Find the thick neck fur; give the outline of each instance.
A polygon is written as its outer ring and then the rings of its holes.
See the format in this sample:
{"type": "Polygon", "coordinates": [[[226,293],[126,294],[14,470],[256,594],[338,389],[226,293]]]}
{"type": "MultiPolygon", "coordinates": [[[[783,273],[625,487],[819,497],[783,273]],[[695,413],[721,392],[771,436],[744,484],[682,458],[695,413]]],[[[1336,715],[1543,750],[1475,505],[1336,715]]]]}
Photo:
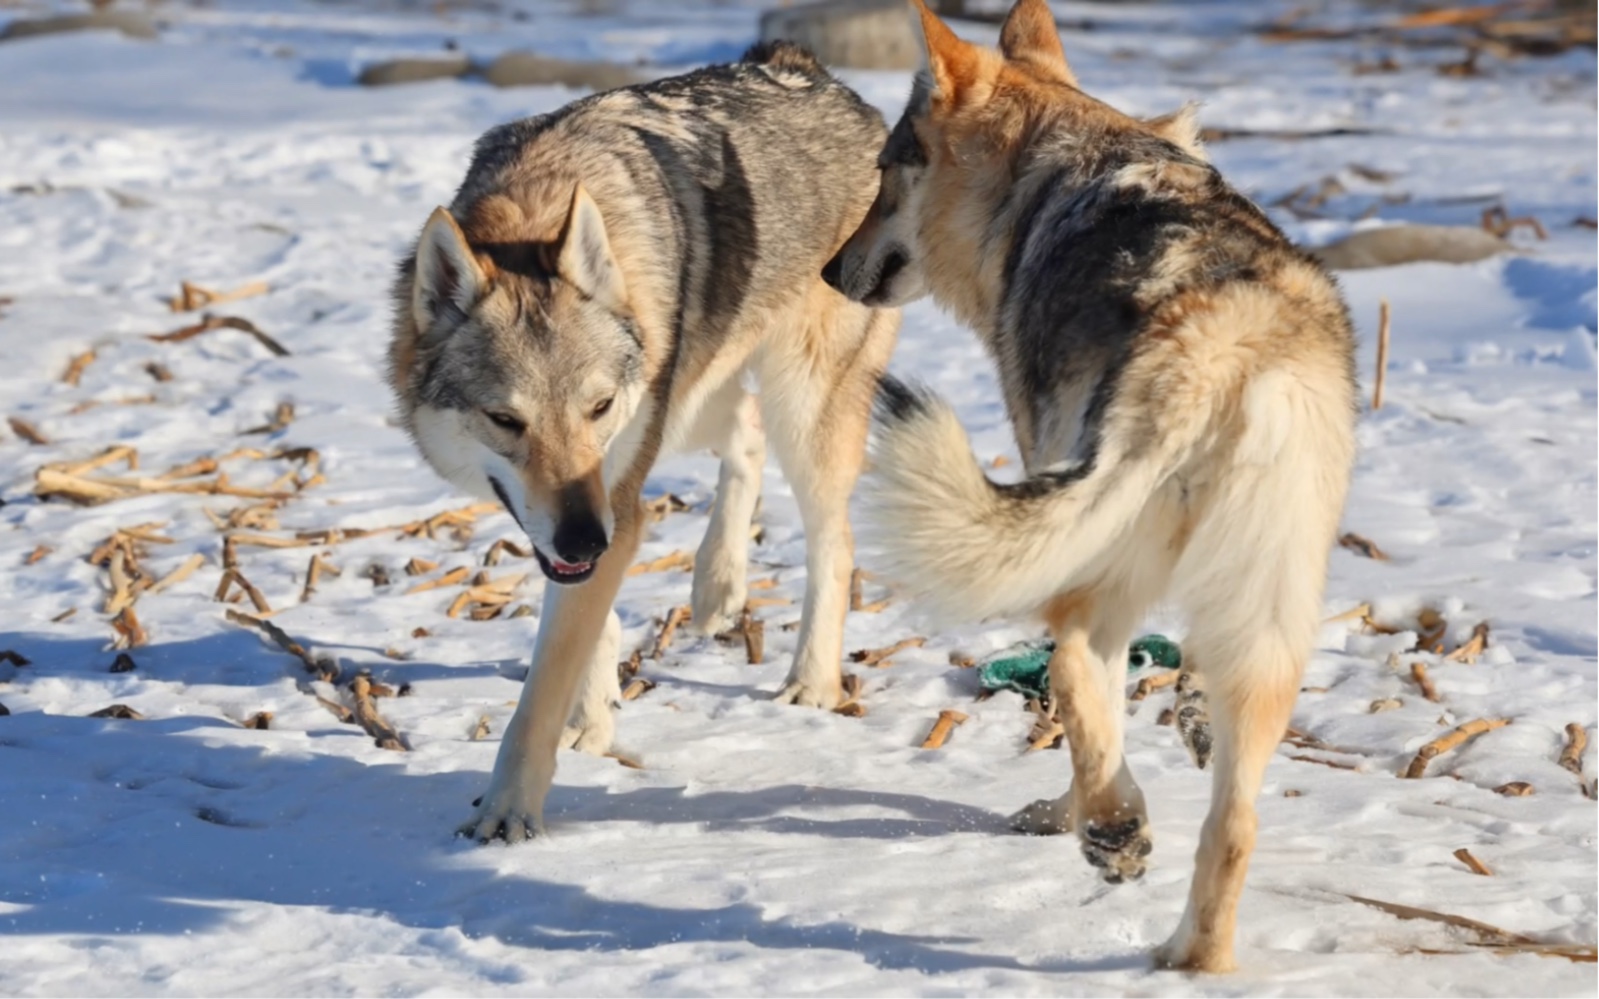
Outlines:
{"type": "Polygon", "coordinates": [[[960,108],[934,110],[934,161],[922,207],[921,243],[925,248],[924,268],[936,301],[992,345],[1002,322],[1006,261],[1040,186],[1050,184],[1067,192],[1083,189],[1105,178],[1119,158],[1101,151],[1118,149],[1129,132],[1159,143],[1145,125],[1065,84],[1042,80],[1018,67],[1003,65],[981,95],[967,93],[960,108]]]}

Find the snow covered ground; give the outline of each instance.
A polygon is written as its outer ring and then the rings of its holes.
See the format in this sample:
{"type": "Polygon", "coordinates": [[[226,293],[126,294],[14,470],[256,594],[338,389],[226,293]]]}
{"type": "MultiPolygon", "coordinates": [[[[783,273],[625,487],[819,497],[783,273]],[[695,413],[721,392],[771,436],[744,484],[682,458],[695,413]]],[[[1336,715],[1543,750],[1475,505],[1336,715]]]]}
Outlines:
{"type": "MultiPolygon", "coordinates": [[[[766,699],[785,673],[797,606],[766,606],[766,663],[749,667],[741,649],[683,635],[641,674],[659,685],[621,711],[621,741],[647,768],[565,753],[549,809],[554,836],[519,849],[481,848],[450,836],[484,785],[538,619],[446,617],[459,585],[409,595],[408,559],[475,567],[515,526],[499,512],[431,539],[387,531],[323,548],[240,549],[240,564],[287,632],[412,695],[378,702],[411,747],[389,752],[324,708],[295,660],[223,617],[220,531],[213,521],[258,500],[161,493],[84,508],[32,497],[36,469],[128,444],[146,475],[239,448],[315,447],[325,478],[251,528],[269,532],[396,525],[465,504],[425,469],[393,422],[381,375],[390,270],[433,206],[450,198],[476,134],[495,122],[560,106],[572,93],[451,81],[374,91],[348,85],[370,59],[439,50],[447,38],[477,57],[515,47],[673,68],[734,56],[754,37],[755,5],[525,5],[527,20],[478,8],[233,0],[154,7],[169,24],[156,43],[80,33],[0,45],[0,412],[34,425],[50,443],[0,440],[0,645],[30,661],[0,672],[0,994],[1280,994],[1593,995],[1593,964],[1473,951],[1471,934],[1352,903],[1349,893],[1471,917],[1548,942],[1592,944],[1596,936],[1595,804],[1580,789],[1599,769],[1590,748],[1581,779],[1556,763],[1570,722],[1593,734],[1596,714],[1595,233],[1571,221],[1595,213],[1595,78],[1592,52],[1488,66],[1476,79],[1435,73],[1458,52],[1398,50],[1399,72],[1354,75],[1385,50],[1348,41],[1273,45],[1232,29],[1276,10],[1262,5],[1059,5],[1061,15],[1100,22],[1066,40],[1085,85],[1126,110],[1153,114],[1198,96],[1206,125],[1257,129],[1356,126],[1375,133],[1295,142],[1247,139],[1215,143],[1213,157],[1263,204],[1336,174],[1344,186],[1309,219],[1274,210],[1294,237],[1318,244],[1360,226],[1400,220],[1472,224],[1491,203],[1541,218],[1550,238],[1477,265],[1421,264],[1345,275],[1369,378],[1380,298],[1393,305],[1393,345],[1385,407],[1366,416],[1347,527],[1379,543],[1388,562],[1334,552],[1327,615],[1371,601],[1377,620],[1407,627],[1425,605],[1449,619],[1448,649],[1487,620],[1491,646],[1474,665],[1388,654],[1413,640],[1328,624],[1292,723],[1326,749],[1285,744],[1267,776],[1260,843],[1241,910],[1239,974],[1201,981],[1149,970],[1145,953],[1178,919],[1210,783],[1158,719],[1167,691],[1133,706],[1129,755],[1154,813],[1154,868],[1140,884],[1104,887],[1071,841],[1008,834],[1007,813],[1066,786],[1065,752],[1023,752],[1031,719],[1014,693],[977,702],[974,672],[949,666],[952,649],[980,655],[1034,633],[1020,624],[937,632],[903,605],[849,616],[849,649],[930,636],[883,668],[848,667],[865,681],[863,719],[779,706],[766,699]],[[86,559],[115,529],[157,523],[142,564],[158,577],[201,555],[199,571],[135,606],[150,639],[114,674],[104,569],[86,559]],[[195,321],[164,306],[182,279],[221,289],[264,280],[271,292],[216,308],[254,322],[291,351],[281,358],[233,328],[170,344],[145,338],[195,321]],[[1398,778],[1423,742],[1475,717],[1513,721],[1434,761],[1424,780],[1398,778]],[[971,715],[942,750],[916,748],[943,708],[971,715]],[[308,557],[318,550],[343,571],[300,600],[308,557]],[[1428,663],[1439,703],[1423,699],[1407,670],[1428,663]],[[85,717],[116,702],[143,713],[142,721],[85,717]],[[286,428],[251,436],[286,401],[295,409],[286,428]],[[1495,871],[1482,878],[1451,855],[1464,846],[1495,871]],[[61,373],[88,349],[97,353],[72,386],[61,373]],[[275,715],[268,731],[239,725],[260,710],[275,715]],[[1531,797],[1494,793],[1513,780],[1532,785],[1531,797]]],[[[990,370],[970,336],[927,304],[908,310],[896,367],[931,381],[958,403],[984,456],[1013,453],[990,370]]],[[[791,601],[803,591],[803,540],[795,507],[776,467],[769,469],[755,573],[791,601]]],[[[643,557],[695,548],[716,473],[712,458],[692,455],[663,464],[651,484],[693,504],[656,526],[643,557]]],[[[668,609],[688,601],[685,572],[634,577],[621,597],[625,649],[650,646],[668,609]]],[[[908,88],[903,73],[846,74],[890,115],[908,88]]],[[[290,464],[238,457],[223,465],[235,484],[266,489],[290,464]]],[[[531,572],[514,599],[537,610],[541,582],[531,562],[508,556],[491,574],[531,572]]],[[[1181,635],[1181,621],[1157,615],[1148,627],[1181,635]]]]}

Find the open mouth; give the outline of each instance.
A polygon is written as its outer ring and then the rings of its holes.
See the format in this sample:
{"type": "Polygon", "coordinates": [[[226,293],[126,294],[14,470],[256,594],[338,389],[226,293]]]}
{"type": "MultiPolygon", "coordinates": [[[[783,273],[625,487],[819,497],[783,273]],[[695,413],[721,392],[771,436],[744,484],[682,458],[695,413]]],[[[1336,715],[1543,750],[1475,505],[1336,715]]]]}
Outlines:
{"type": "Polygon", "coordinates": [[[546,577],[553,582],[565,585],[574,585],[585,581],[592,576],[595,568],[595,562],[568,563],[559,559],[548,557],[535,545],[533,549],[536,560],[546,577]]]}
{"type": "MultiPolygon", "coordinates": [[[[595,562],[568,563],[558,558],[552,559],[546,556],[536,545],[532,545],[534,556],[545,576],[552,581],[565,585],[574,585],[586,581],[594,572],[595,562]]],[[[502,484],[492,476],[488,478],[491,487],[507,511],[521,528],[521,521],[502,484]]]]}

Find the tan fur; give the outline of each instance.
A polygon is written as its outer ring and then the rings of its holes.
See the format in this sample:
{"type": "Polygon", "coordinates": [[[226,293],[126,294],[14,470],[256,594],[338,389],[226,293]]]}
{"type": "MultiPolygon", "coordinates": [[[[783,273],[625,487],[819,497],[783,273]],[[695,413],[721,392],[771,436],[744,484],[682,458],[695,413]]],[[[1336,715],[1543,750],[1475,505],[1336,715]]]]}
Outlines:
{"type": "Polygon", "coordinates": [[[926,160],[896,152],[873,212],[840,252],[837,285],[899,305],[923,288],[976,332],[995,359],[1029,482],[1011,491],[987,481],[952,410],[928,394],[885,386],[885,412],[862,505],[881,530],[887,570],[947,620],[1041,613],[1057,643],[1050,665],[1051,691],[1071,749],[1073,783],[1061,798],[1034,803],[1017,817],[1032,832],[1076,831],[1086,856],[1113,882],[1142,875],[1150,846],[1144,800],[1121,755],[1127,645],[1146,610],[1158,601],[1173,600],[1190,614],[1184,668],[1205,689],[1214,730],[1215,790],[1198,851],[1187,913],[1155,958],[1161,966],[1208,971],[1231,970],[1237,907],[1256,833],[1255,795],[1285,726],[1318,628],[1326,566],[1353,463],[1352,330],[1335,286],[1258,212],[1228,191],[1205,161],[1192,108],[1142,122],[1077,90],[1045,3],[1019,0],[1001,33],[1002,53],[963,42],[917,0],[933,91],[905,113],[926,160]],[[1102,342],[1128,345],[1100,367],[1048,368],[1036,359],[1065,328],[1030,306],[1055,307],[1051,278],[1072,250],[1065,242],[1016,244],[1032,205],[1060,206],[1085,190],[1146,205],[1182,204],[1225,224],[1225,236],[1199,223],[1173,229],[1138,267],[1102,287],[1135,318],[1123,330],[1071,329],[1072,343],[1092,352],[1102,342]],[[883,221],[887,195],[915,206],[915,218],[883,221]],[[1042,473],[1089,454],[1077,477],[1042,473]],[[890,293],[879,263],[890,252],[899,261],[890,293]],[[1104,386],[1103,408],[1088,427],[1088,396],[1104,386]],[[1220,247],[1234,271],[1215,269],[1220,247]]]}
{"type": "Polygon", "coordinates": [[[660,455],[688,448],[711,448],[723,459],[716,497],[695,565],[692,599],[695,628],[719,632],[733,625],[745,606],[749,537],[769,441],[794,492],[807,532],[807,597],[792,669],[777,699],[830,709],[841,700],[842,629],[854,556],[846,505],[863,461],[872,392],[898,334],[898,312],[857,305],[824,285],[819,271],[871,205],[881,121],[800,49],[778,45],[729,68],[711,68],[661,87],[648,85],[592,97],[576,112],[521,132],[509,125],[487,135],[452,207],[436,212],[398,282],[390,375],[407,426],[434,467],[464,488],[505,498],[543,559],[566,525],[596,555],[541,561],[547,573],[573,573],[547,585],[532,668],[504,737],[488,790],[462,834],[520,840],[538,832],[559,745],[600,753],[611,749],[619,627],[612,605],[641,540],[641,489],[660,455]],[[801,191],[827,193],[798,223],[790,215],[795,183],[783,142],[828,163],[801,191]],[[474,370],[472,398],[435,370],[452,350],[497,361],[474,370]],[[706,269],[719,251],[744,268],[736,295],[718,300],[706,269]],[[676,202],[685,189],[719,195],[727,217],[708,217],[676,202]],[[776,121],[752,124],[728,117],[750,103],[775,109],[776,121]],[[715,242],[728,226],[760,227],[759,237],[715,242]],[[703,86],[705,101],[670,107],[687,86],[703,86]],[[761,383],[758,397],[745,390],[747,374],[761,383]]]}

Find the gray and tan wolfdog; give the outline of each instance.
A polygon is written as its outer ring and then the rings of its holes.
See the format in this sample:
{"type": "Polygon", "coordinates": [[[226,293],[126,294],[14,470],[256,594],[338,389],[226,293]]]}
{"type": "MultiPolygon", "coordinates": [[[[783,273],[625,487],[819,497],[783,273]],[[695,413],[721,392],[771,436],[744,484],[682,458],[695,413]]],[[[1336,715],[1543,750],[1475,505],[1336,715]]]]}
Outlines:
{"type": "Polygon", "coordinates": [[[758,45],[739,62],[593,96],[546,115],[499,126],[482,137],[454,203],[433,213],[397,280],[390,375],[405,424],[431,466],[465,491],[502,502],[529,537],[548,582],[528,680],[503,739],[489,787],[462,834],[515,841],[539,832],[559,745],[604,753],[613,739],[621,626],[612,605],[644,531],[640,492],[659,455],[708,447],[722,458],[717,493],[692,583],[692,621],[707,634],[726,630],[745,607],[748,548],[768,438],[795,493],[807,540],[807,589],[794,664],[779,699],[829,709],[841,699],[842,632],[854,551],[846,507],[864,457],[873,394],[897,336],[898,311],[857,305],[824,284],[819,270],[864,217],[876,189],[875,155],[887,132],[881,117],[796,45],[758,45]],[[746,391],[746,374],[760,382],[759,398],[746,391]]]}
{"type": "Polygon", "coordinates": [[[1079,90],[1045,0],[1020,0],[1002,27],[1000,52],[963,42],[918,0],[913,0],[928,63],[881,154],[882,188],[861,227],[823,273],[855,300],[889,307],[927,293],[975,331],[995,362],[1028,477],[1010,486],[986,479],[951,408],[930,394],[885,378],[864,503],[880,528],[889,573],[951,619],[1041,613],[1058,644],[1050,664],[1051,684],[1071,750],[1073,781],[1065,796],[1024,810],[1019,825],[1036,833],[1075,829],[1087,858],[1113,882],[1141,876],[1151,849],[1144,798],[1123,760],[1122,736],[1128,639],[1152,603],[1171,598],[1190,615],[1183,656],[1203,681],[1214,734],[1214,791],[1183,921],[1155,956],[1161,965],[1218,972],[1232,967],[1236,909],[1257,828],[1254,800],[1286,724],[1319,626],[1326,568],[1353,463],[1355,409],[1352,326],[1332,280],[1205,162],[1189,112],[1145,122],[1122,114],[1079,90]]]}

